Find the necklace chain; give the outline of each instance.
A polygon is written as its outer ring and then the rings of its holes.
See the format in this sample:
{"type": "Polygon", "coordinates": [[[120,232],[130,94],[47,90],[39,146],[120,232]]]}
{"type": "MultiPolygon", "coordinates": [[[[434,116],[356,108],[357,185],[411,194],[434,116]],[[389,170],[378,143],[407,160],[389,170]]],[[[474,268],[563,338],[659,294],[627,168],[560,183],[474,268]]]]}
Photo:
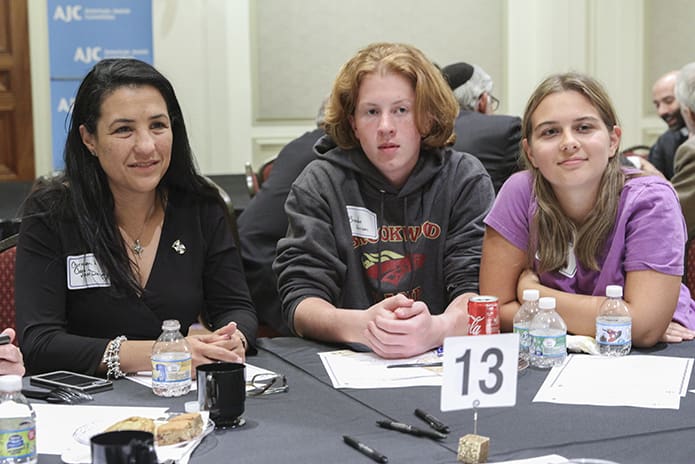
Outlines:
{"type": "MultiPolygon", "coordinates": [[[[155,202],[152,206],[143,224],[139,233],[131,245],[129,245],[130,248],[136,256],[137,258],[141,258],[143,252],[145,247],[141,244],[140,239],[148,223],[154,215],[156,210],[156,199],[155,202]]],[[[128,235],[126,231],[121,227],[120,227],[123,232],[128,235]]]]}

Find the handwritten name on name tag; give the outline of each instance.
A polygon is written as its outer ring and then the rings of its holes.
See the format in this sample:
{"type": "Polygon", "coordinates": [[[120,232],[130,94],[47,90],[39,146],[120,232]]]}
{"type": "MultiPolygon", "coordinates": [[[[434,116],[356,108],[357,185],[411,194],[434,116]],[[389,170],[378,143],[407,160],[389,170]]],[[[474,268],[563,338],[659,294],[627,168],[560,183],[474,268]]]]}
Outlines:
{"type": "Polygon", "coordinates": [[[348,215],[352,235],[358,237],[375,240],[378,238],[377,229],[377,218],[375,213],[364,207],[350,206],[346,206],[346,210],[348,215]]]}
{"type": "Polygon", "coordinates": [[[110,287],[110,279],[102,269],[93,253],[86,253],[88,254],[67,257],[67,287],[71,290],[76,290],[88,288],[105,287],[110,287]]]}

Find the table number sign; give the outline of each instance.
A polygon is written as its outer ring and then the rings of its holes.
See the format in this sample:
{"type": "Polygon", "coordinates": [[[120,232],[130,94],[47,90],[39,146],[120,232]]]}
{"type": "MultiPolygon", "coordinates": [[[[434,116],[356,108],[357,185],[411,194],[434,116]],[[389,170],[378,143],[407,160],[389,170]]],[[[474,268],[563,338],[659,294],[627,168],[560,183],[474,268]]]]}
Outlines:
{"type": "Polygon", "coordinates": [[[514,333],[504,334],[445,338],[443,348],[443,382],[441,390],[441,410],[446,411],[490,407],[515,406],[516,402],[518,363],[518,334],[514,333]]]}

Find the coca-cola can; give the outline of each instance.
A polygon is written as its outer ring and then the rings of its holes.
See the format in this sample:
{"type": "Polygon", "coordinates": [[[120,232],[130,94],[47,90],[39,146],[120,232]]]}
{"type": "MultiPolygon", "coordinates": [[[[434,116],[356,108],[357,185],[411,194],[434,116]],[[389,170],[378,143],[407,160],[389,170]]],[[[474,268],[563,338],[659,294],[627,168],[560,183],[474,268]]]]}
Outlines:
{"type": "Polygon", "coordinates": [[[482,295],[471,297],[468,302],[468,335],[500,334],[499,308],[498,297],[482,295]]]}

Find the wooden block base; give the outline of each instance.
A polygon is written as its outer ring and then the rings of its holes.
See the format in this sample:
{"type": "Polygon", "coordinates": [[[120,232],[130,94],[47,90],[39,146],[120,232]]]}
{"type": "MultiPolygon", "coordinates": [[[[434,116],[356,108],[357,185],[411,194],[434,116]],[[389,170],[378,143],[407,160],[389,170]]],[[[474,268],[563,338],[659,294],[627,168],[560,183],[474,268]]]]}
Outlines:
{"type": "Polygon", "coordinates": [[[467,434],[459,439],[457,459],[466,464],[475,464],[486,463],[488,456],[490,439],[491,438],[473,434],[467,434]]]}

